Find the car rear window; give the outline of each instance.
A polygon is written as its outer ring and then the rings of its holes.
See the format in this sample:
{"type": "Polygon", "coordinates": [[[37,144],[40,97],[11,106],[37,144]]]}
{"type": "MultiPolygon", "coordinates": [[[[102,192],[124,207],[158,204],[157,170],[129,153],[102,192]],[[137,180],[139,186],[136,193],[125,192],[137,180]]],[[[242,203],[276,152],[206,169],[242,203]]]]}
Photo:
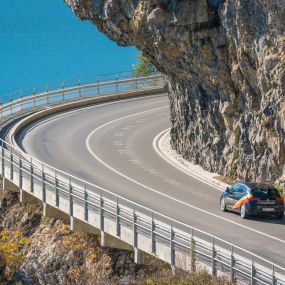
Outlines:
{"type": "Polygon", "coordinates": [[[262,198],[271,199],[280,198],[281,196],[278,190],[273,188],[273,189],[255,188],[256,189],[252,189],[251,192],[254,198],[262,198]]]}

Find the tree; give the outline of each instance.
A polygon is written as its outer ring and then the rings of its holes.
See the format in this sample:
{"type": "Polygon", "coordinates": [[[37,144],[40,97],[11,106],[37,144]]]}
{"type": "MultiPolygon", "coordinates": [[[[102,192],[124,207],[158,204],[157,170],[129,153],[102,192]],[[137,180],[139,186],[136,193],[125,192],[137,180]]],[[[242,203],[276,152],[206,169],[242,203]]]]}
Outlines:
{"type": "Polygon", "coordinates": [[[138,62],[138,64],[137,65],[133,65],[133,70],[136,77],[149,75],[150,74],[154,72],[156,72],[156,70],[155,66],[151,64],[149,60],[143,55],[141,54],[137,56],[138,62]]]}

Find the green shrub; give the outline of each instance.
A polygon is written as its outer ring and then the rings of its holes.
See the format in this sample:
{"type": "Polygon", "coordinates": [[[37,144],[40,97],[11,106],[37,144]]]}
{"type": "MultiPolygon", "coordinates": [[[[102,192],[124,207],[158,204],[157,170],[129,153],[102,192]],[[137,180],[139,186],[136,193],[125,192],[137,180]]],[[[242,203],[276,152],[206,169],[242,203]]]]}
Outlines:
{"type": "Polygon", "coordinates": [[[150,74],[156,71],[156,70],[155,66],[151,64],[147,57],[145,57],[145,56],[141,54],[137,56],[138,62],[138,64],[137,65],[133,65],[133,70],[136,77],[145,76],[150,74]]]}

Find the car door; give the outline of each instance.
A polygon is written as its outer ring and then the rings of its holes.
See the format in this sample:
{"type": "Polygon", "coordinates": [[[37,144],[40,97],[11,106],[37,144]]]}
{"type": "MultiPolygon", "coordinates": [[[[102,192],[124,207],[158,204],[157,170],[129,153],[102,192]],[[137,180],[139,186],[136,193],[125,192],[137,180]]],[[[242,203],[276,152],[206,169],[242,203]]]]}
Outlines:
{"type": "Polygon", "coordinates": [[[227,190],[226,202],[227,208],[231,210],[233,206],[235,203],[234,194],[237,188],[237,185],[233,185],[235,186],[230,187],[228,191],[227,190]]]}
{"type": "Polygon", "coordinates": [[[233,201],[232,210],[236,211],[240,211],[241,202],[243,197],[244,197],[244,190],[242,185],[237,185],[239,186],[235,188],[233,192],[233,201]]]}

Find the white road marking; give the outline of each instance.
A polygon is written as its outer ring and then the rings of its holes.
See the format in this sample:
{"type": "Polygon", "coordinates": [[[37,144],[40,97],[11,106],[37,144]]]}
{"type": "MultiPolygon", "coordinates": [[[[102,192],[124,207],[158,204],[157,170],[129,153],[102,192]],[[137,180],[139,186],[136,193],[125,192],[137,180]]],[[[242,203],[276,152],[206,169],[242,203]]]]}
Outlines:
{"type": "Polygon", "coordinates": [[[123,142],[121,141],[113,141],[113,145],[120,146],[124,145],[123,144],[123,142]]]}
{"type": "Polygon", "coordinates": [[[151,174],[158,174],[161,173],[157,171],[152,169],[146,169],[145,172],[147,172],[151,174]]]}
{"type": "Polygon", "coordinates": [[[124,133],[116,133],[115,132],[114,137],[123,137],[124,135],[124,133]]]}
{"type": "Polygon", "coordinates": [[[133,162],[139,162],[139,160],[138,160],[131,159],[127,161],[130,162],[132,163],[133,162]]]}
{"type": "Polygon", "coordinates": [[[177,184],[181,184],[177,181],[175,180],[170,179],[172,180],[163,180],[166,182],[173,185],[177,184]]]}
{"type": "Polygon", "coordinates": [[[91,138],[95,133],[104,128],[116,122],[120,121],[140,115],[148,113],[159,110],[159,109],[168,108],[168,106],[161,107],[140,112],[130,115],[119,118],[108,122],[100,126],[95,129],[87,136],[86,141],[86,145],[87,149],[92,156],[99,162],[107,168],[124,178],[152,192],[162,196],[176,202],[180,204],[201,212],[230,223],[261,235],[279,242],[285,244],[285,240],[276,237],[244,225],[220,216],[183,201],[163,193],[155,189],[143,184],[136,180],[135,180],[128,176],[115,169],[106,163],[95,154],[92,149],[90,143],[91,138]]]}
{"type": "Polygon", "coordinates": [[[170,164],[177,169],[178,169],[184,173],[209,186],[222,192],[224,191],[224,188],[207,181],[206,179],[201,177],[202,176],[198,174],[200,173],[192,172],[190,174],[189,168],[188,170],[186,166],[180,166],[180,167],[176,164],[170,159],[167,159],[164,155],[160,150],[158,146],[159,138],[166,135],[170,128],[167,128],[161,132],[154,138],[153,143],[153,147],[156,153],[168,163],[170,164]]]}
{"type": "Polygon", "coordinates": [[[128,152],[128,150],[122,149],[117,149],[118,150],[115,150],[121,154],[127,154],[128,152]]]}

